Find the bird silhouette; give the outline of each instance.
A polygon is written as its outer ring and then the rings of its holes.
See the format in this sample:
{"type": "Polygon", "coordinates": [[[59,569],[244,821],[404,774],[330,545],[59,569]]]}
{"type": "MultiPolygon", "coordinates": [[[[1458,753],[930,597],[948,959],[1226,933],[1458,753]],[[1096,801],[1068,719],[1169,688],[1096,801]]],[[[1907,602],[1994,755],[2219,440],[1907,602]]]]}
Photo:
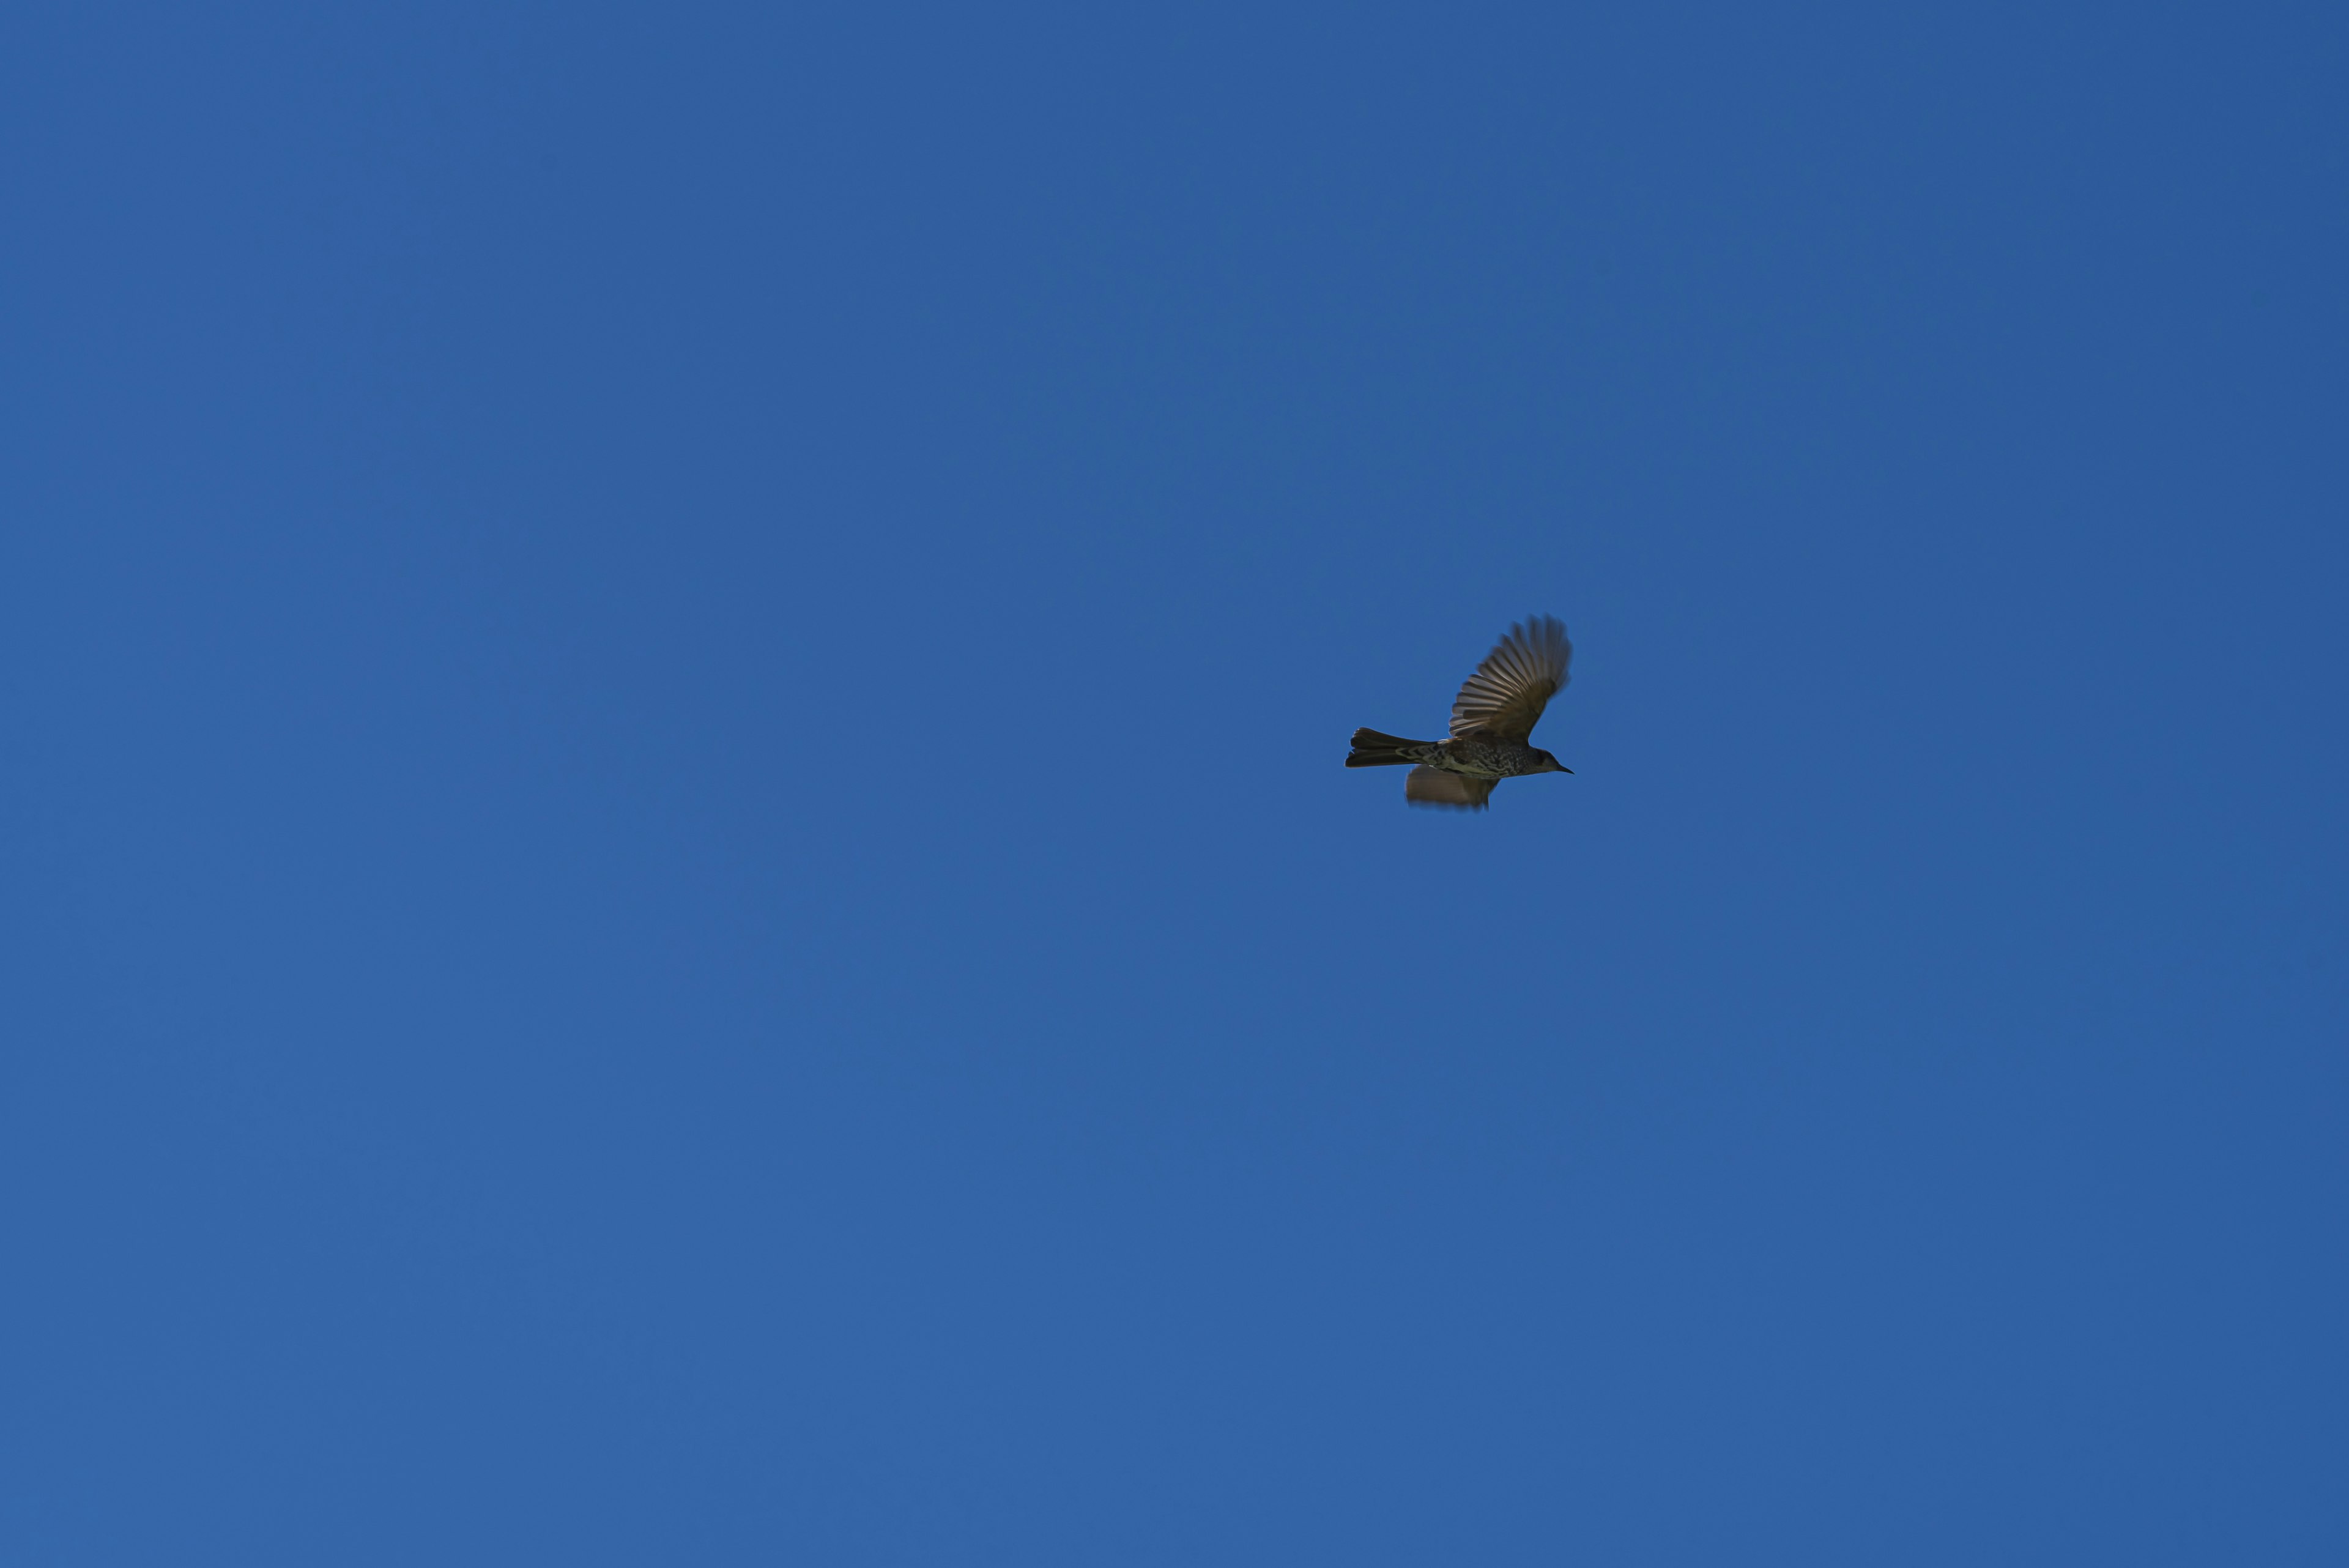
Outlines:
{"type": "Polygon", "coordinates": [[[1494,787],[1504,778],[1540,773],[1570,773],[1549,753],[1529,745],[1529,736],[1551,697],[1567,684],[1572,649],[1561,622],[1543,615],[1513,626],[1463,686],[1452,710],[1449,738],[1440,742],[1412,741],[1365,728],[1355,731],[1345,766],[1413,765],[1405,781],[1405,799],[1413,805],[1475,811],[1485,810],[1494,787]]]}

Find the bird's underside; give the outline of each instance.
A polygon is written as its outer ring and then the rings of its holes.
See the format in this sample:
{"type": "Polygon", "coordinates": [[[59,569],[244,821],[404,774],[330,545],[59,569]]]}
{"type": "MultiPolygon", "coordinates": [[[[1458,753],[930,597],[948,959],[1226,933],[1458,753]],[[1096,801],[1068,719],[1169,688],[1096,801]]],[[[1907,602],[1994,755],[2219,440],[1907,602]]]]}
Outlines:
{"type": "Polygon", "coordinates": [[[1547,616],[1513,627],[1464,684],[1454,705],[1450,736],[1442,742],[1413,741],[1367,729],[1356,731],[1346,766],[1411,765],[1405,786],[1406,801],[1416,805],[1476,811],[1486,809],[1493,789],[1502,779],[1537,773],[1568,772],[1547,753],[1531,745],[1528,738],[1550,698],[1568,682],[1571,647],[1561,624],[1547,616]]]}

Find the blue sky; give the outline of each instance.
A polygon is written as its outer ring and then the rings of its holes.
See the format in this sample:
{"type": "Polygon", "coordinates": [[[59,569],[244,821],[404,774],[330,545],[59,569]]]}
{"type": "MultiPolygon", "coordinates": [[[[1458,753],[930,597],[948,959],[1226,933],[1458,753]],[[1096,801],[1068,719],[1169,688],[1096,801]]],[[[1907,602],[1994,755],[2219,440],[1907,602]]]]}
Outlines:
{"type": "Polygon", "coordinates": [[[988,6],[106,5],[20,5],[0,27],[8,268],[3,879],[6,1555],[49,1568],[107,1564],[1623,1565],[2336,1564],[2349,1552],[2343,751],[2344,17],[2321,5],[988,6]],[[1398,775],[1339,766],[1356,725],[1426,734],[1502,628],[1533,611],[1568,622],[1577,679],[1537,734],[1577,775],[1512,782],[1478,818],[1406,811],[1398,775]]]}

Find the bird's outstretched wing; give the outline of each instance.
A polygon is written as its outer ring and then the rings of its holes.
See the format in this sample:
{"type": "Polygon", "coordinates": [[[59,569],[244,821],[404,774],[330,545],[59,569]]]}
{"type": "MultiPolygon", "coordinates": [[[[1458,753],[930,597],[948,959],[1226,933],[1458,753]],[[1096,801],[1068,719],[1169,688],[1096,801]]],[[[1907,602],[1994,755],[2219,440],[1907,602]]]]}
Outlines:
{"type": "Polygon", "coordinates": [[[1415,805],[1476,811],[1486,809],[1490,794],[1499,780],[1469,777],[1430,766],[1416,766],[1406,777],[1406,800],[1415,805]]]}
{"type": "Polygon", "coordinates": [[[1544,615],[1513,627],[1463,686],[1453,708],[1450,729],[1454,736],[1480,732],[1524,743],[1541,716],[1548,700],[1568,682],[1572,649],[1561,622],[1544,615]]]}

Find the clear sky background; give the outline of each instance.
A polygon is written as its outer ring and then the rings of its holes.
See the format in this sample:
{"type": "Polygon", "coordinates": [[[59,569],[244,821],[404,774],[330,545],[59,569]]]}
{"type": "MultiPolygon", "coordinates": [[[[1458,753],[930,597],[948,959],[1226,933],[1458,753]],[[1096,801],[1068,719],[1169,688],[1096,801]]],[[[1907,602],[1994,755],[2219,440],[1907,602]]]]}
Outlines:
{"type": "Polygon", "coordinates": [[[6,252],[0,1195],[5,1196],[0,1545],[37,1568],[473,1564],[1330,1568],[2336,1564],[2349,1560],[2349,977],[2344,815],[2344,34],[2337,5],[18,5],[0,27],[6,252]],[[1577,679],[1536,736],[1578,773],[1507,784],[1480,818],[1407,811],[1398,774],[1340,768],[1353,727],[1438,733],[1455,687],[1510,620],[1541,610],[1570,625],[1577,679]]]}

